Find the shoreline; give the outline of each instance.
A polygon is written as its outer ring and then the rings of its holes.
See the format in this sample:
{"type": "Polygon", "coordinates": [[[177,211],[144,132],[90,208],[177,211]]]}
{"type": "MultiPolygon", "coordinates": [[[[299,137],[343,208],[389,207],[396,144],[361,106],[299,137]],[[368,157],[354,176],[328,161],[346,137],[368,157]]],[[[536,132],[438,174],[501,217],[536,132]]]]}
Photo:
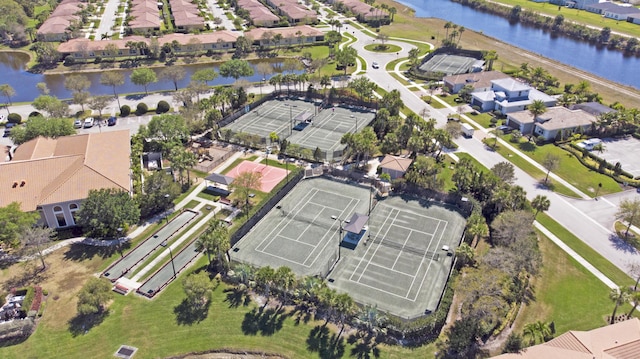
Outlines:
{"type": "MultiPolygon", "coordinates": [[[[585,80],[589,82],[593,91],[598,93],[606,105],[618,102],[629,108],[637,108],[640,101],[640,89],[613,81],[555,60],[543,56],[507,43],[500,39],[467,28],[460,42],[460,47],[467,49],[484,51],[495,50],[500,57],[494,62],[494,70],[505,71],[519,68],[522,63],[528,63],[531,68],[542,67],[559,80],[562,85],[568,83],[577,84],[581,81],[585,80]]],[[[395,16],[403,18],[404,21],[392,22],[391,25],[383,26],[381,31],[388,30],[384,33],[397,37],[403,37],[401,33],[415,33],[411,38],[418,36],[425,38],[435,37],[431,42],[437,47],[445,32],[444,26],[447,20],[433,17],[417,17],[415,8],[393,0],[378,0],[394,7],[398,10],[395,16]]]]}

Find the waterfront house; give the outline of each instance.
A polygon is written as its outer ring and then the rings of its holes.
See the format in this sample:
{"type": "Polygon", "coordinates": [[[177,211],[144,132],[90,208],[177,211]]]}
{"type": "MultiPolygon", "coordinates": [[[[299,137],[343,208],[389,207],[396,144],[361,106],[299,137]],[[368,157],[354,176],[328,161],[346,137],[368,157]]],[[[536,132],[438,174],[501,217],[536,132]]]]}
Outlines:
{"type": "Polygon", "coordinates": [[[559,133],[566,137],[574,133],[584,133],[588,132],[597,120],[596,116],[581,110],[573,110],[560,106],[556,106],[547,109],[546,112],[534,118],[532,114],[527,110],[514,112],[507,115],[506,125],[519,130],[524,135],[542,136],[547,141],[554,140],[559,133]]]}

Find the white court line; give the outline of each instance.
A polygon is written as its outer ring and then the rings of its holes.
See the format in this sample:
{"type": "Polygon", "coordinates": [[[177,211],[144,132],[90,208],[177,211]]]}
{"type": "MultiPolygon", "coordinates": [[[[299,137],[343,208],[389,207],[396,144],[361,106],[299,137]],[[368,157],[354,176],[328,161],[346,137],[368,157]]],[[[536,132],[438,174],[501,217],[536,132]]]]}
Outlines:
{"type": "MultiPolygon", "coordinates": [[[[311,264],[312,265],[316,262],[321,254],[324,253],[324,250],[326,247],[331,241],[330,239],[326,241],[324,242],[326,242],[322,249],[319,253],[317,253],[314,259],[311,264]]],[[[339,218],[345,217],[344,216],[344,214],[351,205],[355,199],[351,199],[349,203],[347,205],[340,213],[339,218]]],[[[331,236],[331,234],[329,234],[333,232],[333,222],[331,226],[330,226],[328,231],[326,231],[322,238],[322,240],[318,243],[322,243],[327,236],[327,235],[331,236]]],[[[313,252],[313,251],[306,257],[305,262],[307,261],[313,252]]],[[[322,213],[328,207],[326,207],[320,212],[322,213]]],[[[338,221],[333,221],[339,224],[338,221]]],[[[299,235],[302,236],[302,233],[299,235]]],[[[360,202],[356,202],[356,204],[358,203],[360,202]]],[[[313,250],[317,249],[317,247],[313,250]]]]}
{"type": "MultiPolygon", "coordinates": [[[[414,298],[414,302],[418,296],[423,286],[428,273],[431,265],[432,265],[434,261],[430,261],[429,266],[422,279],[422,280],[415,297],[414,298]]],[[[441,221],[445,223],[445,225],[441,233],[436,250],[439,248],[442,241],[442,238],[445,232],[448,225],[448,221],[442,220],[441,221]]]]}
{"type": "MultiPolygon", "coordinates": [[[[375,257],[377,252],[380,248],[382,245],[382,243],[377,243],[377,246],[372,256],[369,260],[363,271],[358,278],[359,282],[363,275],[366,272],[369,265],[375,257]]],[[[388,226],[384,236],[381,237],[383,241],[389,231],[391,226],[388,226]]],[[[400,212],[399,210],[395,217],[392,221],[392,223],[396,219],[400,212]]]]}
{"type": "MultiPolygon", "coordinates": [[[[281,219],[277,226],[272,229],[256,247],[256,251],[258,251],[257,248],[261,247],[265,241],[269,241],[268,246],[274,241],[276,236],[280,235],[287,226],[282,224],[286,223],[285,222],[289,223],[293,220],[289,216],[285,216],[285,218],[281,219]],[[279,230],[276,235],[272,234],[277,230],[279,230]]],[[[301,205],[304,206],[305,202],[301,202],[308,196],[313,196],[317,190],[312,188],[309,192],[305,193],[301,200],[292,208],[294,209],[301,205]]]]}
{"type": "Polygon", "coordinates": [[[294,238],[292,238],[285,236],[281,234],[278,234],[277,237],[284,238],[291,241],[296,242],[297,242],[310,246],[314,246],[305,242],[301,242],[294,238]]]}
{"type": "Polygon", "coordinates": [[[413,278],[415,279],[415,275],[412,275],[398,270],[392,269],[389,268],[383,265],[378,264],[374,263],[371,263],[371,266],[377,267],[382,269],[406,276],[406,277],[413,278]]]}
{"type": "MultiPolygon", "coordinates": [[[[426,250],[425,252],[419,266],[416,271],[416,275],[410,285],[407,292],[406,296],[408,297],[415,282],[415,280],[422,266],[427,255],[427,254],[426,250]]],[[[429,271],[430,267],[434,260],[435,255],[432,255],[424,275],[423,274],[422,283],[424,283],[426,276],[429,271]]],[[[432,236],[428,246],[426,247],[428,248],[432,248],[431,245],[433,241],[434,237],[435,236],[432,236]]],[[[438,222],[436,226],[436,228],[435,232],[437,232],[438,228],[439,228],[440,222],[438,222]]],[[[416,294],[416,298],[419,292],[419,291],[416,294]]],[[[446,225],[445,223],[445,227],[446,229],[446,225]]]]}
{"type": "MultiPolygon", "coordinates": [[[[399,228],[406,229],[412,232],[415,232],[426,235],[431,236],[435,235],[435,231],[434,233],[424,232],[420,230],[416,230],[402,225],[396,224],[396,222],[395,221],[392,225],[397,227],[399,228]]],[[[435,221],[438,222],[440,221],[435,221]]]]}
{"type": "MultiPolygon", "coordinates": [[[[401,258],[403,251],[404,253],[404,248],[406,245],[413,231],[409,229],[409,233],[405,239],[404,244],[403,242],[402,248],[396,257],[393,266],[389,269],[394,270],[395,266],[400,258],[401,258]]],[[[394,226],[393,222],[390,226],[394,226]]],[[[426,250],[425,253],[426,255],[426,250]]]]}
{"type": "Polygon", "coordinates": [[[364,286],[383,293],[403,299],[404,299],[411,302],[415,302],[416,300],[417,299],[413,299],[413,300],[395,293],[373,286],[349,279],[349,281],[353,282],[359,285],[364,286]]]}
{"type": "MultiPolygon", "coordinates": [[[[362,257],[360,259],[357,266],[354,269],[350,277],[349,276],[349,280],[353,280],[353,277],[369,252],[373,246],[369,246],[362,257]]],[[[393,208],[387,215],[380,228],[384,228],[384,225],[392,214],[394,210],[393,208]]],[[[358,282],[364,272],[364,271],[359,275],[358,282]]],[[[380,247],[376,247],[376,249],[378,248],[380,247]]],[[[370,263],[371,259],[369,259],[370,263]]],[[[378,246],[380,245],[379,243],[378,246]]]]}

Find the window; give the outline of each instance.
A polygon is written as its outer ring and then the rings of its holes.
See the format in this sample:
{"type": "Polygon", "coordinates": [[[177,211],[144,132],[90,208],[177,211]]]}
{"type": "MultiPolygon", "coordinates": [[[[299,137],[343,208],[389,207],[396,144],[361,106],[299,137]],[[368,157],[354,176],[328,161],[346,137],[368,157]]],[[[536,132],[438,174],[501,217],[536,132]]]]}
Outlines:
{"type": "Polygon", "coordinates": [[[73,203],[69,205],[69,210],[71,214],[73,222],[73,226],[77,224],[77,212],[79,209],[78,205],[74,203],[73,203]]]}
{"type": "Polygon", "coordinates": [[[66,219],[61,207],[59,206],[55,206],[53,209],[54,214],[56,218],[58,227],[66,227],[67,225],[66,219]]]}

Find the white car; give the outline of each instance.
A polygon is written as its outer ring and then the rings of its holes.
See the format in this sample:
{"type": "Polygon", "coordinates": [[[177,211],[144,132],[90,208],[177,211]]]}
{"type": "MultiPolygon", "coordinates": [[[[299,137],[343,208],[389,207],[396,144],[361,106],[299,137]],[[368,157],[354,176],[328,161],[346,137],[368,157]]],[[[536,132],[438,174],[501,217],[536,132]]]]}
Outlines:
{"type": "Polygon", "coordinates": [[[75,119],[74,122],[74,128],[81,128],[83,125],[83,121],[80,119],[75,119]]]}
{"type": "Polygon", "coordinates": [[[83,127],[86,128],[90,128],[94,126],[94,121],[93,117],[89,117],[84,120],[83,127]]]}
{"type": "Polygon", "coordinates": [[[379,64],[376,62],[372,62],[372,68],[377,69],[379,68],[379,64]]]}

